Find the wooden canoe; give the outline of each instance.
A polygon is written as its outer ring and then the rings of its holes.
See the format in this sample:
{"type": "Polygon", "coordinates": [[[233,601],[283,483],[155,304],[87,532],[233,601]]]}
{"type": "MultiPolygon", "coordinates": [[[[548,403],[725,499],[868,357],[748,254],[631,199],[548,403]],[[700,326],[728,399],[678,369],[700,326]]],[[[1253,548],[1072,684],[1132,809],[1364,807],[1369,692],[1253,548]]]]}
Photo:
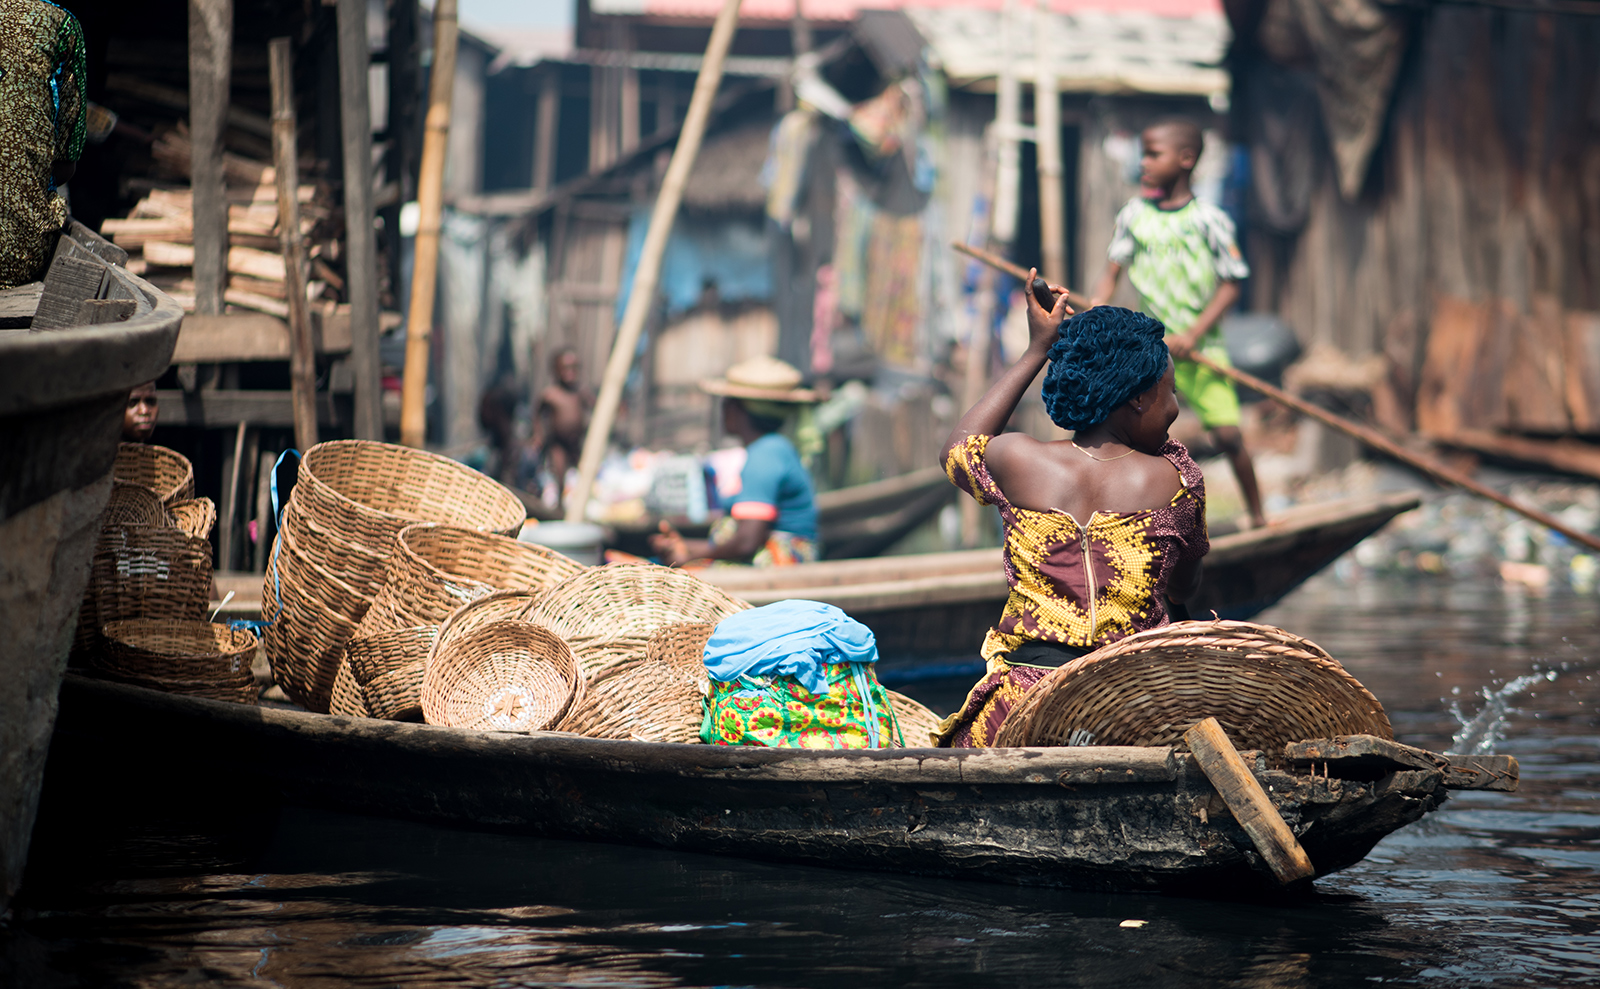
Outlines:
{"type": "MultiPolygon", "coordinates": [[[[757,606],[794,597],[833,603],[875,631],[881,658],[880,675],[904,681],[922,674],[957,675],[978,670],[975,658],[985,632],[997,619],[1009,593],[998,549],[833,561],[774,569],[715,568],[701,572],[704,578],[757,606]]],[[[1206,560],[1203,588],[1189,605],[1191,616],[1245,620],[1263,611],[1397,515],[1420,504],[1415,494],[1401,493],[1298,506],[1275,516],[1267,527],[1216,537],[1206,560]]]]}
{"type": "Polygon", "coordinates": [[[165,371],[184,315],[174,301],[113,263],[126,254],[75,223],[71,234],[61,236],[51,273],[43,284],[0,291],[0,630],[0,781],[0,914],[2,918],[22,878],[56,706],[56,698],[111,482],[128,392],[165,371]],[[74,325],[74,315],[97,325],[74,325]]]}
{"type": "MultiPolygon", "coordinates": [[[[231,781],[253,796],[346,811],[524,833],[861,869],[1092,889],[1189,891],[1223,896],[1276,884],[1193,757],[1169,748],[903,749],[852,751],[735,748],[590,739],[562,733],[504,734],[332,716],[198,699],[68,676],[51,759],[51,786],[91,787],[96,773],[150,774],[213,791],[231,781]]],[[[1301,774],[1266,769],[1254,753],[1244,755],[1321,877],[1360,861],[1380,838],[1439,807],[1451,787],[1515,788],[1515,761],[1503,756],[1489,773],[1440,764],[1440,757],[1357,735],[1303,744],[1318,770],[1301,774]]]]}

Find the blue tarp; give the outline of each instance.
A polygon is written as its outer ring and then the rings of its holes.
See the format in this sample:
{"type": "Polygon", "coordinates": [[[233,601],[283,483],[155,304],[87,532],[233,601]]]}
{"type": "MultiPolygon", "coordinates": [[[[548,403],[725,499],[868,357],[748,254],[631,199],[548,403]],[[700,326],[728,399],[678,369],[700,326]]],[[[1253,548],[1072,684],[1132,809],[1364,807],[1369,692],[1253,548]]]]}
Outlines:
{"type": "Polygon", "coordinates": [[[827,664],[876,662],[877,652],[873,632],[832,605],[806,600],[788,600],[740,612],[720,620],[707,643],[703,659],[710,678],[726,683],[745,675],[763,676],[780,675],[792,676],[814,694],[826,694],[829,685],[823,667],[827,664]]]}

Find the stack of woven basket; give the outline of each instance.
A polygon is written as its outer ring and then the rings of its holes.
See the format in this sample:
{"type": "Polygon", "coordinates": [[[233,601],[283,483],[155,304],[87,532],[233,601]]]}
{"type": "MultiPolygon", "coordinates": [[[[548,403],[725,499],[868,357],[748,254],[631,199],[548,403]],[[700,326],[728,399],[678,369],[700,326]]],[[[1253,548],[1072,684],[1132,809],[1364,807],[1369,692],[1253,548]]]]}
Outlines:
{"type": "Polygon", "coordinates": [[[113,489],[101,522],[101,531],[79,617],[73,652],[75,662],[105,677],[179,693],[254,703],[257,694],[250,668],[257,642],[254,634],[204,620],[212,582],[212,558],[209,535],[217,515],[210,499],[194,499],[193,467],[181,454],[160,446],[124,443],[119,449],[113,473],[113,489]]]}

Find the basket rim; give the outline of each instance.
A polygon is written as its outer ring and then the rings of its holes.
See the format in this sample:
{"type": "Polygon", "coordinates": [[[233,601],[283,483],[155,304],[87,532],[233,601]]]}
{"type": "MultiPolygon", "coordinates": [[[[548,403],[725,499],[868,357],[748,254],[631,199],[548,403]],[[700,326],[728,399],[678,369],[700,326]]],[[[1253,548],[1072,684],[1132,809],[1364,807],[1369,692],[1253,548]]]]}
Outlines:
{"type": "Polygon", "coordinates": [[[301,459],[295,485],[311,480],[319,492],[326,492],[339,502],[359,510],[397,519],[410,520],[413,524],[427,522],[431,520],[375,507],[350,497],[319,477],[312,468],[312,460],[321,452],[344,448],[359,449],[383,448],[454,470],[470,479],[484,481],[504,494],[507,505],[514,501],[526,519],[526,506],[505,486],[482,472],[445,456],[425,450],[373,440],[355,439],[321,441],[307,450],[301,459]]]}
{"type": "MultiPolygon", "coordinates": [[[[495,586],[479,578],[450,573],[441,569],[430,560],[415,551],[410,544],[410,538],[445,531],[472,538],[479,538],[491,545],[511,543],[520,551],[525,550],[531,555],[558,564],[568,559],[553,550],[536,544],[524,543],[513,537],[491,530],[469,528],[445,522],[423,521],[406,526],[395,535],[395,549],[429,576],[451,583],[464,581],[487,587],[495,586]]],[[[552,587],[574,574],[569,574],[547,585],[552,587]]],[[[584,569],[582,565],[573,563],[576,568],[584,569]]],[[[499,591],[517,588],[494,588],[499,591]]]]}

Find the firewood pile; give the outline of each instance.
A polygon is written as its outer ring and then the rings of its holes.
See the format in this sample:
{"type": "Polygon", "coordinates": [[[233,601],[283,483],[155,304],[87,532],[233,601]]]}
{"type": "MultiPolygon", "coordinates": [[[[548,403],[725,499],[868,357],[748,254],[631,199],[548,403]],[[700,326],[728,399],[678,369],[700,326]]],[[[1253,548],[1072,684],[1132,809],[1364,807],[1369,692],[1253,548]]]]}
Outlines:
{"type": "MultiPolygon", "coordinates": [[[[127,160],[122,189],[135,203],[125,216],[104,220],[100,233],[130,253],[129,268],[172,296],[188,311],[195,306],[193,196],[189,187],[191,146],[187,126],[186,60],[114,43],[109,52],[108,101],[123,118],[148,134],[149,144],[127,160]]],[[[259,52],[236,48],[232,101],[224,134],[229,243],[225,300],[229,311],[257,311],[286,319],[288,312],[285,265],[281,246],[275,171],[269,162],[271,126],[264,46],[259,52]]],[[[310,261],[308,296],[313,308],[330,308],[343,300],[342,260],[343,216],[329,184],[319,176],[326,172],[325,164],[302,154],[298,167],[305,182],[297,188],[301,229],[310,261]]],[[[303,135],[308,120],[300,120],[303,135]]]]}

